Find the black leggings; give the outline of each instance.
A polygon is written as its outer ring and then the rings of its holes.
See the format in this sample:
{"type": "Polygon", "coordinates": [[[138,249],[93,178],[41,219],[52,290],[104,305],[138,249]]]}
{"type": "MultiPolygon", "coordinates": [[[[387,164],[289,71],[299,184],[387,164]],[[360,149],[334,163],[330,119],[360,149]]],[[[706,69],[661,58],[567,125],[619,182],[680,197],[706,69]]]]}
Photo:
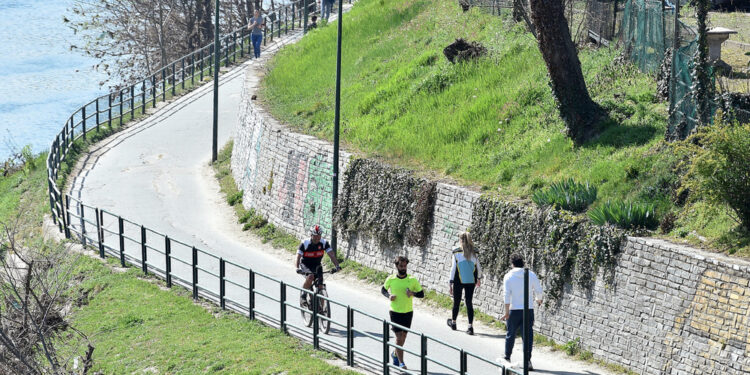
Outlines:
{"type": "Polygon", "coordinates": [[[465,290],[465,302],[467,307],[467,311],[469,324],[473,324],[474,312],[473,304],[472,300],[475,287],[475,284],[470,284],[454,283],[453,288],[453,300],[452,319],[455,321],[458,315],[461,298],[461,294],[462,290],[465,290]]]}

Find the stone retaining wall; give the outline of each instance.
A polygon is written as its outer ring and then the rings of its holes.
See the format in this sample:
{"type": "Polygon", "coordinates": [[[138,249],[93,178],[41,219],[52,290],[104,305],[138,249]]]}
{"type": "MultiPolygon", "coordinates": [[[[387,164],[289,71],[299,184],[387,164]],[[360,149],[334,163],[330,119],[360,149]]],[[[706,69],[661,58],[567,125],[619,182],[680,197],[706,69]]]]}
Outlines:
{"type": "MultiPolygon", "coordinates": [[[[591,290],[582,290],[569,286],[555,309],[538,310],[535,330],[561,343],[580,338],[583,349],[592,351],[597,358],[622,365],[642,374],[750,374],[750,264],[655,239],[629,237],[623,246],[612,286],[605,286],[600,276],[591,290]]],[[[232,158],[232,171],[240,189],[244,189],[243,204],[260,212],[274,224],[301,238],[306,238],[306,228],[319,222],[329,234],[332,223],[331,207],[332,145],[313,137],[292,132],[274,120],[250,98],[245,90],[232,158]]],[[[480,194],[467,188],[439,183],[430,237],[425,247],[384,248],[373,239],[357,233],[339,239],[339,250],[352,259],[369,267],[390,272],[392,259],[397,254],[407,254],[412,261],[411,270],[426,287],[447,293],[450,252],[458,243],[458,234],[470,227],[474,203],[480,194]]],[[[499,316],[503,310],[501,290],[502,275],[486,274],[474,300],[482,311],[499,316]]],[[[342,175],[352,155],[343,152],[340,163],[342,175]]]]}

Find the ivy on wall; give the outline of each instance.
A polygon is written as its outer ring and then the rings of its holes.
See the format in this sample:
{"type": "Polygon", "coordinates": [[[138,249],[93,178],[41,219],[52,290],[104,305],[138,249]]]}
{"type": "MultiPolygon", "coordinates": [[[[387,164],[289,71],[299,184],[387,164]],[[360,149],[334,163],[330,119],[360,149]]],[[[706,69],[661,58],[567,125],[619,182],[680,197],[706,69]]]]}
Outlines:
{"type": "Polygon", "coordinates": [[[472,217],[471,231],[481,262],[486,270],[497,275],[502,275],[510,269],[510,253],[519,252],[524,255],[528,266],[537,271],[545,284],[545,292],[548,302],[557,302],[562,295],[566,284],[570,283],[589,291],[601,269],[607,285],[611,285],[614,279],[614,269],[625,235],[623,231],[611,226],[599,226],[592,224],[583,216],[576,216],[569,213],[548,208],[542,209],[517,203],[505,202],[484,196],[475,202],[472,217]]]}
{"type": "Polygon", "coordinates": [[[404,169],[395,169],[372,160],[364,159],[353,159],[344,174],[343,192],[339,198],[334,217],[336,228],[343,233],[359,232],[369,235],[385,245],[407,245],[426,246],[431,228],[435,201],[435,183],[430,181],[413,177],[412,173],[404,169]]]}

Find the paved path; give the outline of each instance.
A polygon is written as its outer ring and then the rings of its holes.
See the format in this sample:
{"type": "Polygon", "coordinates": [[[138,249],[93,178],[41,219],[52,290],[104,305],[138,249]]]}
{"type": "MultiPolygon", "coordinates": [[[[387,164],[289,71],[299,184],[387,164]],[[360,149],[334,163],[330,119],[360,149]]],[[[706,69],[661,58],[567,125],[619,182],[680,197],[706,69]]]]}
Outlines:
{"type": "MultiPolygon", "coordinates": [[[[301,278],[294,272],[291,255],[271,248],[241,230],[231,210],[220,195],[218,185],[209,166],[211,146],[212,106],[212,85],[208,84],[162,107],[150,117],[103,141],[79,164],[80,172],[72,181],[70,195],[89,205],[102,208],[154,230],[147,232],[147,254],[151,265],[164,269],[166,263],[156,250],[164,250],[163,240],[155,232],[165,233],[171,237],[295,286],[301,284],[301,278]]],[[[335,275],[327,278],[328,290],[332,298],[346,303],[378,319],[355,313],[355,324],[362,332],[355,337],[355,348],[375,358],[382,358],[381,340],[383,331],[382,319],[388,316],[388,302],[379,293],[379,287],[361,283],[350,276],[335,275]]],[[[452,332],[445,325],[446,311],[439,311],[417,304],[413,329],[490,359],[499,357],[504,344],[504,333],[477,325],[477,335],[472,337],[460,331],[452,332]]],[[[219,128],[219,144],[223,145],[232,138],[238,118],[239,101],[246,71],[250,82],[258,82],[265,59],[282,45],[277,43],[264,51],[264,58],[248,61],[221,76],[219,128]]],[[[535,348],[534,361],[538,373],[573,374],[607,374],[598,367],[570,360],[561,353],[555,353],[543,348],[535,348]]],[[[217,261],[201,254],[199,258],[201,287],[218,291],[218,282],[207,273],[218,273],[217,261]]],[[[458,367],[458,354],[455,350],[430,341],[427,349],[432,358],[452,367],[458,367]]],[[[256,307],[274,320],[279,316],[279,305],[259,295],[256,307]]],[[[279,284],[258,277],[255,285],[271,297],[279,298],[279,284]]],[[[247,292],[230,284],[226,295],[247,307],[247,292]]],[[[229,268],[227,272],[228,278],[240,285],[248,285],[247,272],[229,268]]],[[[172,255],[189,261],[192,255],[188,246],[172,243],[172,255]]],[[[476,361],[470,361],[470,374],[497,373],[492,367],[476,361]]],[[[190,267],[173,261],[172,271],[187,281],[191,279],[190,267]]],[[[129,239],[126,245],[128,257],[139,258],[141,247],[129,239]]],[[[334,327],[329,335],[324,336],[340,344],[344,343],[345,332],[334,327]]],[[[420,349],[420,338],[412,333],[407,341],[407,347],[417,353],[420,349]]],[[[430,374],[456,373],[432,362],[428,367],[430,374]]],[[[125,230],[133,240],[138,240],[138,227],[125,221],[125,230]]],[[[118,238],[107,231],[104,242],[113,249],[118,249],[118,238]]],[[[346,322],[345,308],[333,307],[333,319],[346,322]]],[[[118,222],[108,215],[103,226],[116,234],[118,222]]],[[[291,323],[301,325],[300,315],[289,307],[288,318],[291,323]]],[[[405,361],[413,369],[419,369],[419,359],[408,354],[405,361]]],[[[291,302],[297,301],[297,292],[288,287],[287,293],[291,302]]],[[[281,42],[291,42],[300,37],[300,33],[292,33],[281,42]]],[[[305,336],[307,331],[291,328],[294,334],[305,336]]],[[[514,354],[516,360],[520,358],[520,341],[514,354]]],[[[364,356],[358,356],[361,365],[368,366],[364,356]]],[[[93,221],[92,212],[87,211],[85,215],[93,221]]],[[[87,224],[90,235],[95,231],[87,224]]]]}

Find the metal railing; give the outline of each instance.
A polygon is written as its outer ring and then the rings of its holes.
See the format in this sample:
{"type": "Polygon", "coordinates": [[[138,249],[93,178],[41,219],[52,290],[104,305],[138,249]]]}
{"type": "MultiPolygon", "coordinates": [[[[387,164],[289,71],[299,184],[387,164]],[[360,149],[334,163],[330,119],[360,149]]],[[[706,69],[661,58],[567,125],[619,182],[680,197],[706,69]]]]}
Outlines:
{"type": "Polygon", "coordinates": [[[117,258],[122,266],[132,265],[141,269],[144,274],[152,274],[165,280],[168,287],[179,285],[191,291],[194,299],[202,298],[212,301],[224,309],[231,310],[262,322],[299,338],[312,342],[314,348],[333,352],[345,358],[348,366],[359,366],[387,374],[393,369],[412,374],[427,374],[431,371],[461,374],[485,374],[489,372],[505,371],[509,374],[522,374],[519,370],[507,368],[500,364],[429,335],[401,326],[330,297],[325,297],[286,283],[282,280],[223,258],[122,217],[109,211],[90,206],[66,194],[63,222],[66,235],[77,237],[85,246],[96,249],[101,257],[111,256],[117,258]],[[391,349],[399,349],[418,358],[420,364],[405,371],[390,363],[391,349]],[[390,330],[395,327],[404,330],[419,338],[418,348],[402,347],[390,342],[390,330]],[[308,328],[289,318],[289,309],[305,312],[312,315],[312,327],[308,328]],[[308,309],[299,306],[294,291],[312,294],[312,307],[308,309]],[[330,318],[317,313],[320,299],[329,301],[332,313],[330,318]],[[327,320],[336,334],[323,334],[319,325],[319,319],[327,320]],[[373,351],[373,343],[381,349],[373,351]],[[265,304],[258,303],[260,299],[266,300],[265,304]],[[363,341],[370,341],[361,348],[363,341]]]}
{"type": "MultiPolygon", "coordinates": [[[[418,370],[399,371],[409,373],[427,374],[430,367],[462,374],[487,373],[487,369],[506,371],[515,374],[519,372],[425,334],[400,326],[334,299],[313,294],[313,309],[306,312],[314,315],[312,329],[300,326],[287,318],[287,309],[304,310],[300,306],[287,300],[287,289],[310,293],[278,279],[230,261],[103,209],[87,205],[69,195],[63,195],[57,185],[63,163],[78,140],[86,141],[92,134],[102,136],[101,130],[110,130],[145,113],[147,108],[201,83],[213,73],[214,44],[210,44],[174,61],[142,80],[109,94],[101,96],[84,105],[72,114],[52,143],[47,159],[49,200],[53,221],[67,238],[77,237],[84,246],[95,248],[101,257],[112,256],[118,258],[122,266],[131,265],[141,268],[144,274],[152,274],[165,280],[168,287],[179,285],[191,291],[193,299],[204,298],[216,303],[223,309],[229,309],[298,337],[312,342],[314,347],[344,356],[349,366],[360,366],[387,374],[393,366],[390,362],[389,351],[395,347],[420,358],[418,370]],[[389,343],[389,329],[395,326],[420,337],[419,351],[389,343]],[[321,334],[318,324],[320,318],[345,331],[345,337],[321,334]],[[337,311],[332,318],[317,315],[318,299],[326,299],[337,311]],[[382,346],[382,356],[370,353],[354,343],[363,340],[373,341],[382,346]],[[256,302],[259,298],[275,304],[272,309],[264,309],[256,302]],[[372,333],[366,327],[375,325],[383,333],[372,333]],[[334,317],[345,313],[343,322],[334,317]]],[[[309,7],[316,5],[312,0],[299,0],[268,14],[264,44],[296,28],[305,28],[309,7]]],[[[219,55],[227,67],[239,58],[252,57],[249,31],[244,27],[221,37],[219,55]]]]}

